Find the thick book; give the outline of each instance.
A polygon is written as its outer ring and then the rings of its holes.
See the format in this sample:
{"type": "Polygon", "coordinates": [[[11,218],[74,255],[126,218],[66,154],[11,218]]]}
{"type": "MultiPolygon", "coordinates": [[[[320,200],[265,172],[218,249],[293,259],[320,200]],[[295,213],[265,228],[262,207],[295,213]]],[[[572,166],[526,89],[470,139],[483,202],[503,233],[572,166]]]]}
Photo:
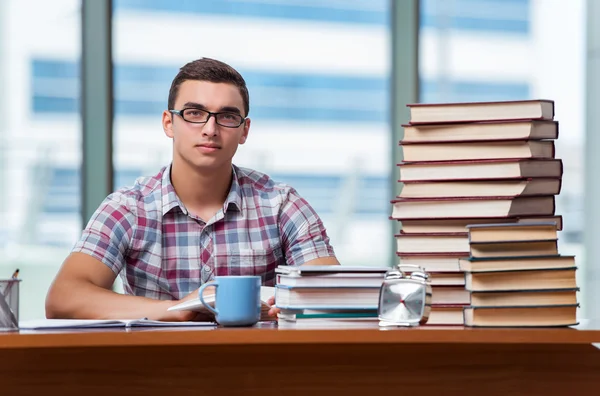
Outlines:
{"type": "Polygon", "coordinates": [[[554,117],[554,101],[545,99],[506,101],[484,102],[444,103],[434,103],[426,104],[420,103],[406,104],[410,112],[410,124],[446,123],[455,122],[468,122],[514,120],[552,120],[554,117]]]}
{"type": "Polygon", "coordinates": [[[468,233],[458,233],[454,234],[399,234],[395,235],[397,245],[396,252],[401,255],[416,254],[435,255],[446,254],[458,254],[469,255],[469,248],[468,233]]]}
{"type": "Polygon", "coordinates": [[[511,241],[557,240],[558,236],[558,230],[555,222],[522,222],[518,223],[502,223],[472,224],[467,226],[468,229],[469,241],[475,243],[511,241]]]}
{"type": "Polygon", "coordinates": [[[403,137],[402,141],[408,143],[454,141],[487,141],[521,139],[535,140],[546,139],[557,139],[559,132],[558,121],[546,121],[526,120],[524,121],[512,121],[490,122],[443,124],[437,124],[403,125],[403,137]]]}
{"type": "Polygon", "coordinates": [[[524,197],[510,198],[500,197],[496,199],[490,197],[483,198],[479,197],[461,198],[429,198],[425,199],[417,198],[399,198],[392,201],[392,219],[399,219],[452,218],[456,219],[477,217],[500,218],[526,216],[553,216],[555,212],[555,196],[542,196],[540,197],[524,197]]]}
{"type": "Polygon", "coordinates": [[[377,317],[356,317],[354,318],[308,318],[300,320],[293,320],[279,319],[277,326],[280,329],[291,329],[295,330],[304,329],[330,329],[334,328],[339,329],[363,329],[368,328],[379,329],[379,321],[377,317]]]}
{"type": "Polygon", "coordinates": [[[385,276],[385,272],[375,272],[373,273],[347,273],[325,274],[309,275],[301,276],[293,274],[288,275],[280,274],[276,274],[276,285],[295,286],[344,287],[380,287],[385,276]]]}
{"type": "Polygon", "coordinates": [[[558,239],[551,240],[525,241],[480,242],[470,242],[471,258],[483,258],[500,257],[504,258],[517,257],[548,256],[558,254],[558,239]]]}
{"type": "Polygon", "coordinates": [[[491,223],[500,224],[540,223],[551,223],[556,225],[556,229],[560,231],[563,227],[562,216],[559,215],[555,216],[514,217],[498,218],[471,218],[451,219],[443,218],[421,219],[396,219],[400,223],[399,230],[400,234],[427,233],[446,233],[469,232],[468,225],[481,224],[487,224],[491,223]]]}
{"type": "Polygon", "coordinates": [[[355,310],[289,310],[283,309],[277,315],[278,319],[290,321],[295,321],[309,319],[342,319],[365,318],[377,318],[378,314],[377,309],[355,310]]]}
{"type": "Polygon", "coordinates": [[[447,305],[462,305],[470,303],[470,295],[469,291],[465,289],[465,286],[445,285],[432,285],[432,294],[431,301],[432,305],[434,304],[447,305]]]}
{"type": "Polygon", "coordinates": [[[503,141],[467,143],[463,142],[455,143],[450,142],[444,143],[401,143],[403,156],[404,161],[411,162],[428,161],[455,161],[474,160],[497,159],[523,159],[536,158],[551,159],[555,157],[555,148],[554,141],[540,141],[515,140],[511,141],[503,141]]]}
{"type": "Polygon", "coordinates": [[[405,181],[398,197],[401,198],[428,198],[451,197],[457,198],[477,196],[482,197],[496,197],[501,196],[508,197],[525,196],[558,195],[561,189],[561,178],[530,178],[528,179],[496,180],[443,181],[405,181]]]}
{"type": "Polygon", "coordinates": [[[28,320],[19,322],[19,329],[24,330],[40,330],[63,329],[81,329],[104,328],[124,328],[147,327],[213,327],[217,324],[214,322],[197,322],[193,321],[183,322],[157,321],[144,319],[125,319],[103,320],[81,319],[50,319],[28,320]]]}
{"type": "Polygon", "coordinates": [[[465,278],[464,273],[460,272],[429,272],[429,276],[428,281],[432,286],[465,286],[465,278]]]}
{"type": "Polygon", "coordinates": [[[499,257],[503,258],[516,257],[522,257],[546,255],[558,255],[558,239],[551,240],[534,240],[528,241],[518,240],[514,241],[470,242],[470,256],[473,258],[486,258],[499,257]]]}
{"type": "Polygon", "coordinates": [[[569,305],[541,306],[488,307],[468,307],[464,309],[465,325],[471,327],[563,327],[577,325],[577,312],[578,304],[571,304],[569,305]]]}
{"type": "Polygon", "coordinates": [[[520,257],[498,257],[476,258],[463,258],[459,259],[459,265],[461,270],[467,272],[482,272],[499,271],[522,270],[528,270],[576,267],[575,256],[553,254],[555,255],[520,257]]]}
{"type": "Polygon", "coordinates": [[[404,161],[398,165],[401,182],[418,181],[482,180],[509,179],[552,178],[561,178],[563,174],[563,164],[561,159],[476,159],[463,161],[434,161],[412,162],[404,161]]]}
{"type": "Polygon", "coordinates": [[[407,265],[416,265],[428,272],[461,272],[460,266],[459,264],[460,256],[450,256],[428,255],[422,254],[416,255],[405,255],[397,253],[398,259],[398,264],[407,265]]]}
{"type": "Polygon", "coordinates": [[[377,309],[379,297],[380,287],[338,287],[334,288],[320,287],[293,287],[281,285],[277,285],[275,294],[276,300],[276,306],[281,309],[293,310],[306,309],[324,309],[328,310],[337,309],[377,309]]]}
{"type": "Polygon", "coordinates": [[[517,270],[478,272],[465,272],[465,288],[469,291],[498,291],[521,290],[555,289],[568,288],[576,288],[576,268],[572,267],[565,268],[538,269],[532,270],[517,270]]]}
{"type": "Polygon", "coordinates": [[[313,275],[334,274],[365,273],[382,273],[384,274],[391,269],[390,267],[376,266],[355,266],[333,265],[316,265],[294,266],[281,265],[276,268],[274,272],[281,274],[301,276],[313,275]]]}
{"type": "Polygon", "coordinates": [[[464,305],[443,305],[435,304],[437,305],[432,305],[426,325],[464,325],[464,317],[463,313],[464,305]]]}
{"type": "Polygon", "coordinates": [[[519,306],[550,305],[569,305],[577,303],[577,293],[580,288],[568,288],[566,289],[553,289],[531,290],[519,290],[500,292],[475,292],[471,293],[471,305],[477,307],[519,306]]]}

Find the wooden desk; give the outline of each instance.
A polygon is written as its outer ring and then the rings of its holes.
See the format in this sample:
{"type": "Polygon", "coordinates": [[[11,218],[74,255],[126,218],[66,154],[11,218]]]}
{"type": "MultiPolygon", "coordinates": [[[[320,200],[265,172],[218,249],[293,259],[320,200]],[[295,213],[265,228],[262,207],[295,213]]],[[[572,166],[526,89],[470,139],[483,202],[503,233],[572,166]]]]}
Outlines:
{"type": "Polygon", "coordinates": [[[591,395],[600,393],[600,351],[591,343],[600,343],[600,331],[593,329],[467,329],[447,327],[382,330],[371,328],[346,330],[342,329],[282,330],[270,324],[263,324],[258,328],[234,329],[175,329],[109,330],[5,333],[0,335],[0,395],[76,394],[81,395],[223,395],[354,395],[381,396],[385,394],[446,395],[591,395]]]}

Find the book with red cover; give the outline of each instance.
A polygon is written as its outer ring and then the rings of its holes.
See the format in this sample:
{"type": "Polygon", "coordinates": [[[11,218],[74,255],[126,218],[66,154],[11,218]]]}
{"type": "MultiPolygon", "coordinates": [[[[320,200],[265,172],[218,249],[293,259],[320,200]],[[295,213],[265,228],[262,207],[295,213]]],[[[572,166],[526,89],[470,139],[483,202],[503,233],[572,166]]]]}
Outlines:
{"type": "Polygon", "coordinates": [[[501,179],[474,179],[465,181],[449,180],[431,180],[407,181],[397,180],[404,183],[398,198],[434,198],[445,197],[462,198],[475,196],[486,197],[509,197],[532,196],[555,195],[559,195],[562,185],[562,178],[516,178],[511,180],[501,179]]]}
{"type": "Polygon", "coordinates": [[[562,215],[554,216],[537,216],[497,218],[481,217],[476,218],[470,217],[456,219],[454,218],[399,218],[395,219],[390,216],[389,220],[397,220],[400,224],[399,234],[428,233],[449,234],[460,232],[468,232],[468,226],[477,224],[502,223],[509,224],[514,223],[551,222],[555,223],[558,231],[562,230],[563,226],[562,215]]]}
{"type": "Polygon", "coordinates": [[[398,264],[403,265],[403,264],[416,265],[428,272],[444,272],[448,273],[453,272],[453,273],[462,272],[460,265],[460,260],[469,257],[462,255],[447,255],[443,256],[427,255],[407,255],[396,253],[398,258],[398,264]]]}
{"type": "Polygon", "coordinates": [[[438,142],[416,143],[408,143],[398,142],[402,149],[402,153],[405,161],[419,162],[424,161],[454,161],[471,160],[494,159],[523,159],[536,158],[551,159],[555,157],[555,144],[553,140],[544,140],[540,141],[532,140],[522,140],[507,140],[480,142],[438,142]]]}
{"type": "Polygon", "coordinates": [[[396,234],[395,236],[397,243],[397,253],[404,256],[411,255],[443,256],[454,255],[468,256],[470,251],[468,233],[417,233],[413,234],[396,234]]]}
{"type": "MultiPolygon", "coordinates": [[[[463,272],[451,271],[427,271],[429,275],[429,283],[433,286],[465,286],[465,277],[463,272]]],[[[406,270],[407,275],[413,272],[406,270]]]]}
{"type": "Polygon", "coordinates": [[[405,105],[409,108],[410,114],[410,124],[459,123],[489,121],[518,120],[552,120],[555,114],[554,101],[546,99],[534,99],[530,100],[495,101],[481,102],[429,103],[414,103],[405,105]]]}
{"type": "Polygon", "coordinates": [[[496,122],[482,122],[431,124],[404,124],[402,142],[406,143],[439,142],[445,141],[452,142],[495,141],[497,140],[516,139],[538,140],[545,139],[557,139],[559,135],[559,125],[558,121],[522,120],[505,120],[496,122]]]}
{"type": "Polygon", "coordinates": [[[437,304],[450,305],[455,305],[470,304],[471,299],[470,292],[466,290],[464,286],[444,285],[432,285],[432,297],[431,302],[432,306],[437,304]]]}
{"type": "Polygon", "coordinates": [[[469,305],[467,304],[432,304],[428,320],[425,326],[463,326],[464,324],[463,309],[469,305]]]}
{"type": "Polygon", "coordinates": [[[412,181],[453,180],[457,181],[472,180],[514,179],[544,177],[561,178],[563,174],[563,164],[561,159],[533,159],[477,159],[457,161],[404,161],[398,164],[400,178],[402,182],[412,181]]]}
{"type": "MultiPolygon", "coordinates": [[[[466,253],[462,252],[438,252],[440,253],[432,252],[417,253],[411,252],[395,252],[400,257],[445,257],[462,258],[469,257],[469,252],[466,253]]],[[[411,235],[409,234],[402,234],[405,235],[411,235]]]]}
{"type": "Polygon", "coordinates": [[[509,198],[503,197],[491,197],[445,198],[398,198],[391,201],[393,208],[391,216],[393,219],[442,218],[455,219],[481,217],[494,218],[537,216],[553,216],[555,212],[555,196],[551,196],[509,198]]]}
{"type": "Polygon", "coordinates": [[[555,255],[559,254],[558,249],[558,238],[553,239],[533,240],[500,241],[480,242],[470,242],[470,257],[473,258],[511,258],[534,257],[542,255],[555,255]]]}
{"type": "Polygon", "coordinates": [[[517,328],[534,327],[565,327],[577,325],[577,310],[580,304],[566,304],[564,305],[552,305],[542,306],[538,305],[526,306],[488,306],[478,307],[470,306],[464,308],[464,318],[465,326],[474,327],[513,327],[517,328]]]}

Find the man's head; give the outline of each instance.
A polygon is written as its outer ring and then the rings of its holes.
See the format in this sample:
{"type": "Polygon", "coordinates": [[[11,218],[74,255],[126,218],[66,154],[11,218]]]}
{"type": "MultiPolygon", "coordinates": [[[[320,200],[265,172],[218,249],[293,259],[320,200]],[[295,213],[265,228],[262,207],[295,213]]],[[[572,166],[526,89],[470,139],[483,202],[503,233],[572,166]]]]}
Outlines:
{"type": "Polygon", "coordinates": [[[249,95],[244,79],[235,69],[224,63],[213,59],[203,58],[191,62],[183,66],[173,81],[169,92],[168,109],[163,112],[163,127],[167,136],[174,139],[174,162],[182,161],[197,169],[212,169],[229,166],[239,144],[245,143],[251,122],[247,117],[249,110],[249,95]]]}
{"type": "Polygon", "coordinates": [[[244,112],[243,116],[247,118],[249,111],[249,95],[245,81],[238,71],[225,63],[220,61],[208,58],[202,58],[197,60],[192,61],[181,67],[179,72],[173,80],[169,91],[168,104],[168,109],[174,109],[175,103],[180,87],[183,82],[188,80],[205,81],[216,83],[226,83],[234,85],[238,88],[244,104],[244,112]]]}

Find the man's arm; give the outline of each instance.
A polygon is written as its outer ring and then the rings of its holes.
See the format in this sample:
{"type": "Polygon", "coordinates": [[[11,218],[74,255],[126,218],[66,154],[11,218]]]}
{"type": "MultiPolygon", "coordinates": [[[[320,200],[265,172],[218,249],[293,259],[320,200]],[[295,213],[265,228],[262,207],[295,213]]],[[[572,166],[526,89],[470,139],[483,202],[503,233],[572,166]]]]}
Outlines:
{"type": "Polygon", "coordinates": [[[107,319],[135,319],[145,317],[157,320],[199,320],[207,318],[190,311],[168,312],[167,308],[184,300],[197,298],[197,291],[178,301],[161,301],[142,297],[118,294],[111,290],[115,278],[125,265],[131,241],[136,230],[137,217],[129,208],[135,209],[135,202],[129,202],[127,197],[118,192],[110,195],[98,208],[86,226],[72,253],[64,262],[48,292],[46,300],[46,317],[51,318],[107,319]]]}
{"type": "MultiPolygon", "coordinates": [[[[279,225],[285,254],[288,265],[340,265],[329,242],[329,238],[321,220],[312,207],[292,189],[287,196],[287,202],[282,206],[279,225]]],[[[272,296],[267,303],[272,306],[269,312],[269,316],[276,317],[280,310],[274,306],[276,297],[272,296]]]]}
{"type": "MultiPolygon", "coordinates": [[[[168,312],[167,309],[181,301],[162,301],[136,296],[122,295],[112,291],[111,288],[116,277],[115,273],[105,264],[88,254],[74,252],[66,259],[50,288],[46,300],[46,317],[51,318],[123,319],[132,319],[145,317],[155,320],[177,321],[198,319],[197,314],[190,311],[168,312]]],[[[197,297],[197,291],[183,298],[185,300],[197,297]]]]}
{"type": "Polygon", "coordinates": [[[338,265],[340,264],[336,258],[324,225],[316,212],[307,201],[300,196],[294,189],[290,189],[287,194],[286,199],[280,210],[279,221],[280,234],[287,265],[338,265]]]}
{"type": "Polygon", "coordinates": [[[308,261],[300,265],[340,265],[340,264],[336,257],[331,256],[329,257],[320,257],[313,260],[308,261]]]}

